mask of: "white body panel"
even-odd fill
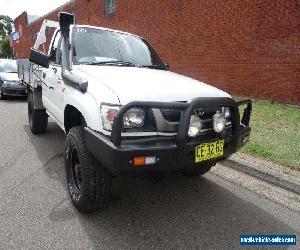
[[[60,111],[64,110],[64,86],[61,75],[61,67],[52,65],[47,69],[43,69],[41,73],[45,75],[44,80],[45,84],[42,84],[42,88],[43,92],[42,98],[44,106],[47,110],[47,112],[53,115],[60,122],[64,121],[63,120],[63,113]]]
[[[63,129],[64,121],[64,111],[68,104],[73,106],[79,110],[84,117],[88,127],[92,129],[107,134],[111,134],[102,128],[100,109],[101,103],[105,103],[119,105],[124,105],[132,101],[157,101],[161,102],[188,101],[198,97],[230,97],[227,93],[201,82],[169,71],[135,67],[98,65],[72,65],[72,72],[79,75],[83,78],[88,80],[88,88],[85,94],[76,89],[64,84],[61,78],[61,67],[50,65],[50,69],[43,69],[43,73],[46,73],[45,82],[43,86],[42,96],[43,104],[49,114],[57,120],[57,122]],[[90,26],[81,26],[85,28]]]
[[[94,66],[82,65],[77,67],[89,81],[89,85],[99,93],[104,88],[108,89],[118,97],[121,105],[124,105],[132,101],[160,101],[164,102],[179,101],[188,101],[197,97],[229,97],[228,94],[216,88],[190,78],[168,71],[144,68],[130,67],[106,66]],[[104,102],[113,103],[108,100]]]
[[[63,107],[71,105],[77,108],[83,115],[89,127],[105,134],[111,134],[102,129],[100,110],[101,103],[106,103],[120,105],[124,105],[132,101],[158,101],[162,102],[183,101],[189,101],[198,97],[230,97],[228,94],[216,88],[195,80],[172,72],[166,71],[143,68],[108,66],[92,66],[82,65],[72,68],[76,73],[86,78],[89,84],[87,92],[83,94],[79,91],[73,88],[63,84],[65,88],[63,100]],[[63,109],[60,114],[53,113],[58,118],[63,125]]]

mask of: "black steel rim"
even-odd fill
[[[77,188],[80,192],[82,187],[82,183],[81,168],[80,163],[77,151],[75,148],[72,150],[71,159],[71,172],[73,180],[74,183],[76,188]]]

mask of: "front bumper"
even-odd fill
[[[189,169],[201,164],[214,163],[225,159],[235,152],[248,141],[251,130],[249,123],[251,114],[252,104],[251,100],[245,100],[236,102],[229,98],[198,98],[188,103],[171,103],[149,102],[133,102],[126,105],[121,108],[115,121],[113,127],[111,138],[85,127],[85,135],[87,147],[100,162],[114,174],[116,175],[124,171],[177,171]],[[178,131],[176,137],[165,137],[161,136],[144,138],[132,139],[128,140],[121,137],[123,116],[127,110],[134,107],[145,108],[170,108],[182,110]],[[193,110],[197,108],[216,107],[225,107],[230,107],[232,118],[232,131],[230,136],[224,137],[220,134],[204,140],[189,140],[187,135],[189,126],[189,121]],[[218,139],[225,139],[224,152],[224,156],[204,162],[195,164],[195,147],[203,143],[217,140]],[[135,169],[132,165],[132,159],[136,156],[156,156],[159,160],[156,165],[143,166]],[[239,109],[239,105],[247,105],[240,120]]]
[[[27,96],[26,87],[24,86],[2,86],[0,90],[1,91],[3,95],[10,96]]]

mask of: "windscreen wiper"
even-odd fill
[[[159,64],[155,65],[140,65],[140,67],[150,68],[155,69],[159,69],[163,70],[167,69],[166,65],[162,64]]]
[[[104,62],[99,62],[87,63],[90,65],[109,65],[124,66],[138,66],[130,62],[120,61],[102,61]]]

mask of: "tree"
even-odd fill
[[[5,58],[9,58],[13,57],[13,52],[11,47],[10,46],[10,39],[7,37],[6,37],[0,41],[0,57]]]
[[[12,48],[10,48],[10,42],[9,35],[11,34],[12,30],[12,25],[13,19],[8,16],[4,15],[0,15],[0,57],[5,57],[3,58],[12,57],[13,55]]]
[[[11,25],[13,21],[9,16],[4,15],[0,15],[0,39],[2,39],[8,36],[12,31],[12,25]]]

